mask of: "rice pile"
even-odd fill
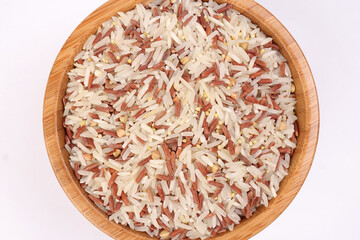
[[[278,51],[279,47],[256,26],[229,5],[189,0],[173,1],[167,0],[153,3],[149,6],[137,5],[134,10],[119,14],[99,27],[96,34],[89,37],[82,50],[75,58],[74,68],[69,72],[69,81],[64,100],[64,126],[66,130],[66,148],[70,154],[70,162],[77,178],[91,200],[116,222],[160,238],[185,239],[206,238],[231,229],[244,218],[249,218],[260,205],[268,206],[268,201],[275,197],[281,181],[287,173],[291,156],[295,148],[298,129],[294,113],[296,100],[290,71],[283,56]]]

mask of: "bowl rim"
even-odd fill
[[[68,197],[80,212],[93,224],[111,237],[117,239],[122,239],[126,237],[130,239],[154,239],[143,233],[138,232],[108,220],[107,216],[88,198],[71,171],[69,171],[69,161],[62,155],[64,140],[59,138],[63,126],[58,116],[62,116],[63,109],[61,99],[65,90],[61,83],[68,71],[72,66],[74,54],[81,48],[85,39],[92,33],[89,29],[94,30],[118,11],[121,5],[123,11],[130,10],[136,3],[148,3],[152,0],[137,0],[127,1],[109,0],[98,8],[82,21],[65,42],[54,63],[47,83],[43,106],[43,132],[48,156],[54,172],[61,186]],[[236,225],[233,232],[227,231],[219,236],[223,239],[248,239],[262,230],[274,221],[286,208],[292,201],[302,186],[311,167],[317,146],[319,131],[319,106],[316,88],[311,70],[302,51],[294,39],[284,26],[272,14],[259,4],[252,0],[215,0],[220,3],[226,2],[231,4],[242,14],[248,17],[255,23],[269,36],[273,37],[276,42],[282,46],[281,52],[289,62],[289,58],[294,64],[293,69],[298,75],[300,88],[304,90],[304,102],[307,107],[304,111],[306,124],[302,127],[304,131],[302,148],[307,151],[295,152],[299,161],[296,169],[287,178],[293,186],[290,191],[283,193],[271,201],[268,207],[257,210],[254,216]],[[85,30],[85,36],[80,35]]]

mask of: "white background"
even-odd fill
[[[57,54],[68,36],[83,19],[105,1],[101,0],[16,0],[0,0],[0,147],[0,239],[111,239],[84,218],[68,199],[58,183],[52,170],[47,156],[42,133],[42,106],[47,78]],[[264,239],[359,239],[360,196],[359,191],[360,152],[359,141],[360,132],[359,127],[360,53],[359,2],[354,0],[305,0],[299,1],[277,0],[258,0],[261,4],[271,12],[284,24],[300,45],[312,69],[319,95],[321,119],[319,144],[312,168],[305,183],[296,198],[280,217],[266,229],[253,238],[257,240]]]

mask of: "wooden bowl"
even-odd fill
[[[307,175],[312,163],[317,143],[319,126],[319,114],[317,94],[311,71],[301,50],[293,38],[285,28],[274,16],[261,6],[252,0],[218,0],[219,3],[227,2],[233,4],[234,8],[257,24],[269,36],[273,37],[275,43],[280,46],[280,51],[287,60],[292,73],[296,89],[297,104],[296,111],[298,118],[300,133],[296,149],[291,161],[288,174],[281,183],[276,199],[271,200],[268,207],[260,207],[250,219],[243,220],[231,232],[227,231],[215,239],[247,239],[255,235],[275,220],[291,202],[301,187]],[[108,216],[95,205],[87,196],[75,176],[68,159],[69,155],[64,147],[64,130],[62,126],[62,120],[63,108],[62,99],[65,93],[68,80],[67,73],[73,66],[73,60],[90,34],[94,34],[99,26],[119,11],[127,11],[134,8],[135,4],[149,2],[149,0],[128,0],[124,1],[110,0],[87,17],[75,30],[67,40],[56,59],[49,77],[46,90],[43,109],[43,122],[44,134],[48,155],[54,171],[59,182],[65,192],[72,202],[87,219],[104,232],[114,239],[152,239],[147,234],[138,232],[108,220]]]

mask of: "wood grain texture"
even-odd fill
[[[262,230],[275,220],[291,202],[300,189],[310,169],[316,149],[319,127],[319,111],[317,93],[312,74],[304,55],[296,42],[281,23],[268,11],[252,0],[216,0],[220,3],[227,2],[233,4],[234,8],[257,24],[269,36],[273,37],[275,42],[280,46],[280,51],[286,58],[293,75],[296,91],[297,102],[296,109],[299,120],[300,133],[297,147],[291,161],[288,174],[281,183],[277,198],[271,200],[268,208],[260,207],[250,219],[242,220],[240,224],[236,226],[232,232],[228,231],[213,239],[248,239]],[[87,17],[74,31],[67,40],[56,59],[50,74],[45,95],[43,109],[43,124],[45,141],[49,158],[57,178],[64,191],[72,202],[87,219],[104,232],[115,239],[152,239],[146,234],[137,232],[108,220],[107,215],[94,205],[88,198],[76,179],[68,160],[68,154],[64,147],[64,131],[62,124],[63,107],[62,102],[68,80],[67,73],[73,66],[73,60],[90,34],[94,34],[99,25],[109,19],[119,11],[126,11],[131,9],[138,3],[146,3],[150,0],[130,0],[124,1],[110,0]]]

